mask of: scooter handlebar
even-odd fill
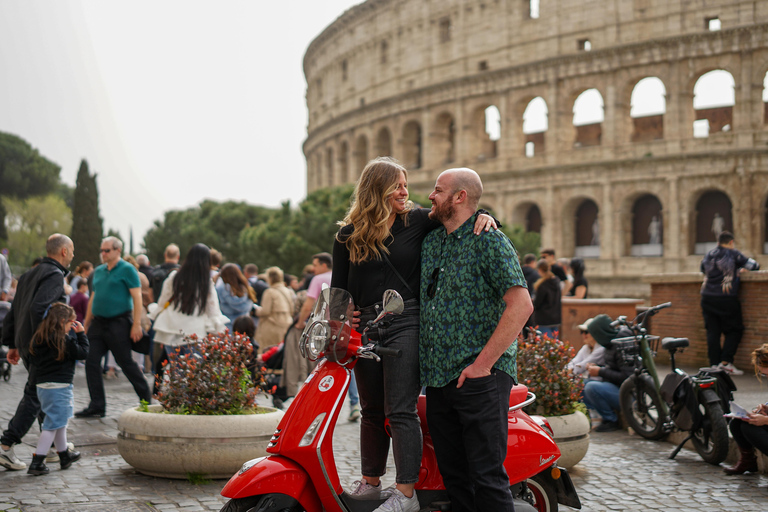
[[[380,356],[389,357],[400,358],[403,352],[399,349],[395,349],[378,346],[374,350],[375,353]]]

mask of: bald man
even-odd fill
[[[438,463],[454,512],[480,511],[511,512],[514,507],[507,474],[503,466],[507,449],[507,419],[510,390],[516,380],[516,338],[533,310],[525,279],[513,245],[503,233],[495,230],[473,235],[476,213],[483,189],[480,177],[471,168],[449,169],[440,175],[430,196],[432,208],[429,216],[444,225],[428,234],[422,245],[420,300],[420,361],[421,381],[427,388],[427,419]]]

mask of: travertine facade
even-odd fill
[[[484,204],[504,219],[542,233],[542,245],[556,248],[559,256],[584,256],[593,296],[649,296],[649,287],[638,278],[647,273],[697,271],[701,256],[722,229],[734,230],[739,248],[767,265],[768,131],[763,95],[768,62],[768,0],[540,0],[459,0],[369,0],[345,12],[310,44],[304,59],[309,116],[308,137],[304,145],[309,190],[354,181],[367,160],[378,155],[392,155],[408,167],[411,191],[429,193],[439,172],[449,167],[469,166],[481,173],[485,186]],[[661,111],[636,115],[632,109],[639,82],[650,76],[663,85]],[[693,107],[708,87],[706,80],[715,69],[732,80],[735,95],[716,99],[714,104]],[[581,94],[594,88],[605,106],[601,121],[574,119],[574,108]],[[523,116],[533,99],[546,103],[548,127],[523,129]],[[500,115],[500,138],[487,133],[486,108],[495,105]]]

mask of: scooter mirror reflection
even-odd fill
[[[389,289],[384,292],[382,303],[382,310],[376,318],[371,323],[376,323],[386,316],[392,314],[401,314],[404,309],[404,303],[400,294],[396,290]]]

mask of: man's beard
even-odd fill
[[[450,199],[445,202],[441,205],[433,204],[434,209],[430,212],[429,217],[430,218],[444,224],[454,216],[455,212],[455,207],[452,196]]]

